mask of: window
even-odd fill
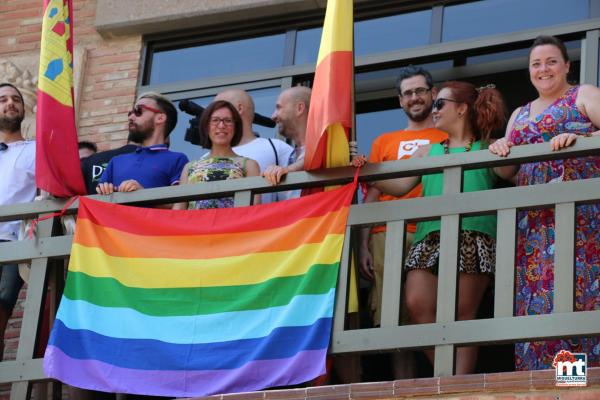
[[[355,23],[355,52],[357,56],[405,48],[422,46],[429,43],[431,20],[431,9],[427,10],[360,21]],[[295,58],[295,64],[315,63],[317,59],[322,31],[321,27],[298,31]]]
[[[587,28],[578,29],[577,24],[568,25],[561,31],[573,60],[571,80],[578,81],[581,40],[585,35],[585,29],[598,29],[589,22],[593,16],[589,0],[491,0],[464,2],[440,1],[439,8],[415,9],[424,3],[416,1],[396,2],[390,0],[381,3],[381,10],[365,9],[356,13],[370,12],[368,19],[355,22],[355,55],[361,58],[355,79],[356,117],[359,152],[368,155],[373,138],[381,134],[406,127],[405,113],[399,108],[395,85],[399,68],[408,64],[420,65],[431,71],[437,83],[454,79],[467,80],[479,85],[495,83],[504,95],[508,108],[512,110],[536,97],[536,93],[529,81],[526,61],[529,43],[511,43],[510,36],[502,37],[503,33],[531,32],[531,37],[546,32],[546,27],[575,21],[587,24]],[[282,89],[297,83],[310,84],[313,78],[311,68],[317,58],[322,27],[304,29],[320,22],[315,17],[290,14],[290,23],[279,23],[262,36],[236,38],[216,43],[217,37],[153,40],[148,46],[149,61],[144,75],[148,80],[140,91],[154,89],[153,85],[160,85],[159,90],[175,99],[189,98],[207,106],[215,94],[230,87],[247,88],[254,99],[258,113],[270,118],[277,97]],[[185,153],[192,159],[196,159],[206,151],[183,140],[191,117],[181,112],[179,123],[171,136],[171,148]],[[442,41],[472,40],[475,45],[458,43],[451,53],[445,53],[444,46],[433,44],[436,33],[442,35]],[[254,125],[253,129],[263,137],[277,136],[276,129]],[[257,21],[256,29],[266,29],[263,21]],[[402,56],[404,49],[410,49],[410,59]],[[501,40],[482,38],[489,35],[497,35]],[[217,34],[229,37],[234,33],[226,31]],[[202,41],[206,44],[189,45]]]
[[[282,67],[285,42],[285,34],[280,34],[199,46],[157,51],[152,55],[151,70],[149,84],[162,84],[185,80],[240,74],[260,70]]]
[[[589,0],[570,0],[566,2],[562,0],[486,0],[444,7],[442,41],[449,41],[472,38],[479,36],[506,33],[586,19],[589,15]]]

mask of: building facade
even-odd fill
[[[181,0],[168,2],[156,0],[74,0],[75,49],[74,53],[77,122],[80,139],[95,142],[103,150],[122,146],[127,133],[127,113],[139,93],[150,90],[162,92],[175,102],[189,98],[205,106],[215,94],[229,87],[245,88],[254,97],[257,113],[270,117],[279,91],[294,85],[311,85],[318,50],[326,0]],[[540,34],[556,35],[566,42],[572,62],[571,81],[599,85],[600,0],[487,0],[477,1],[355,0],[356,127],[360,153],[367,154],[373,137],[405,125],[404,115],[398,108],[394,86],[398,68],[409,64],[422,65],[429,69],[437,82],[453,79],[469,80],[477,84],[495,84],[504,95],[510,110],[534,97],[527,73],[527,49],[533,38]],[[26,134],[33,138],[35,125],[35,89],[37,80],[43,0],[3,0],[0,4],[0,16],[4,23],[0,31],[0,81],[8,81],[21,88],[26,98]],[[196,159],[203,150],[183,140],[191,117],[182,111],[176,129],[171,136],[171,147]],[[20,312],[18,306],[6,334],[5,360],[14,358],[17,345]],[[277,133],[271,128],[256,126],[256,131],[264,137],[273,137]]]

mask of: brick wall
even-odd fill
[[[75,24],[75,90],[78,97],[79,136],[83,139],[96,142],[103,149],[114,148],[122,144],[126,135],[126,113],[134,102],[142,43],[140,35],[135,35],[104,38],[97,33],[94,27],[96,0],[75,0],[74,4]],[[40,43],[42,0],[1,0],[0,5],[0,18],[3,22],[0,28],[0,61],[9,60],[21,69],[29,70],[33,75],[37,75]]]
[[[125,143],[127,114],[135,99],[142,42],[140,35],[123,36],[106,38],[99,35],[94,26],[96,7],[96,0],[74,0],[75,89],[78,106],[78,132],[81,139],[96,142],[101,150],[118,147]],[[1,0],[0,5],[0,61],[10,61],[22,71],[26,70],[37,77],[38,70],[43,0]],[[4,359],[15,359],[22,314],[22,305],[25,294],[23,290],[6,332]],[[0,387],[0,400],[8,399],[7,386]]]

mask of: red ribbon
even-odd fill
[[[51,218],[58,217],[65,215],[67,209],[80,197],[78,196],[71,197],[60,211],[49,214],[44,215],[35,219],[33,219],[28,231],[28,234],[30,241],[33,237],[33,233],[36,229],[39,222],[46,220]]]

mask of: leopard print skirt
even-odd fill
[[[489,274],[493,274],[495,269],[495,262],[496,250],[495,239],[486,234],[479,232],[478,231],[461,231],[459,254],[459,272],[470,273]],[[405,263],[405,270],[422,269],[431,269],[432,273],[437,275],[439,266],[440,234],[438,230],[429,234],[422,240],[412,245],[408,252]]]

